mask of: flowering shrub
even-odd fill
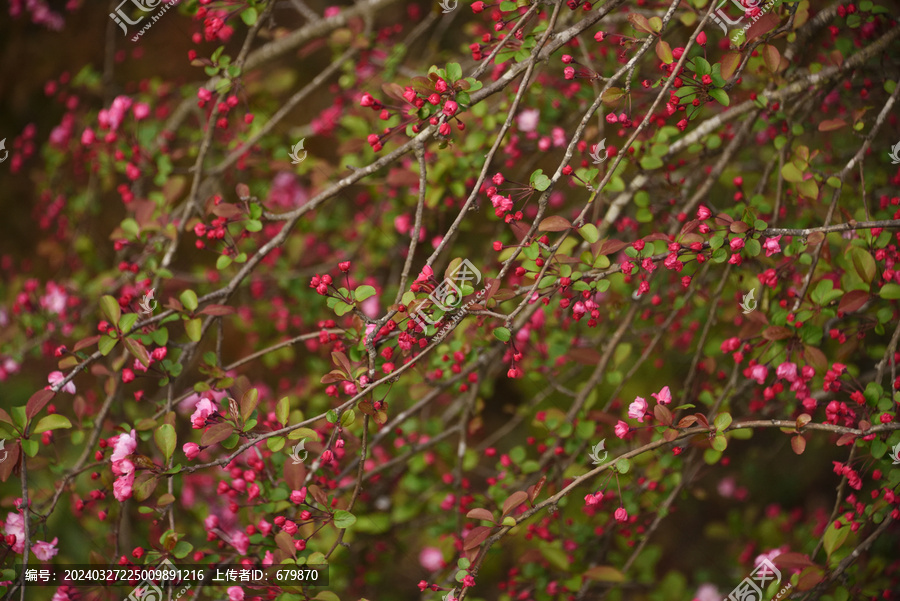
[[[73,601],[100,594],[71,582],[40,588],[24,579],[28,567],[88,564],[99,567],[328,565],[328,585],[196,582],[167,598],[329,601],[366,598],[691,600],[744,599],[751,583],[768,599],[898,599],[900,336],[900,215],[896,64],[900,27],[881,3],[741,3],[746,27],[732,35],[706,0],[470,3],[456,6],[372,0],[345,7],[286,0],[148,0],[117,6],[11,1],[12,25],[51,41],[84,22],[97,29],[88,40],[95,63],[54,52],[38,56],[46,111],[7,108],[9,215],[32,198],[27,238],[2,240],[0,471],[3,507],[0,588],[10,598]],[[124,579],[114,598],[145,595],[135,579]],[[24,78],[19,96],[40,103]]]

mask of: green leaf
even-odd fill
[[[896,300],[900,299],[900,285],[893,283],[886,283],[879,291],[879,296],[884,299],[889,300]]]
[[[506,342],[510,339],[511,335],[510,330],[504,327],[494,328],[493,332],[494,336],[499,340]]]
[[[716,435],[713,440],[711,444],[713,449],[720,452],[724,451],[727,447],[727,438],[723,435]]]
[[[835,528],[834,522],[831,522],[823,537],[823,545],[827,555],[829,557],[844,544],[850,533],[850,527],[848,524],[844,524],[840,529]]]
[[[351,513],[347,511],[343,510],[337,510],[334,515],[334,522],[337,527],[341,529],[347,528],[351,526],[356,522],[357,518]]]
[[[712,73],[711,67],[708,61],[701,57],[694,57],[693,62],[694,70],[697,75],[701,77],[704,75],[708,75]]]
[[[357,302],[361,302],[375,295],[377,290],[372,286],[368,285],[364,285],[357,288],[354,292],[354,296]]]
[[[102,335],[98,343],[98,348],[103,356],[107,356],[117,344],[118,340],[112,338],[106,335]]]
[[[447,75],[447,79],[452,83],[462,78],[462,69],[459,63],[448,63],[446,71]]]
[[[781,173],[785,180],[792,183],[798,183],[803,181],[803,174],[792,162],[786,162],[782,169]]]
[[[550,178],[543,174],[541,169],[537,169],[532,175],[530,181],[531,185],[537,190],[543,192],[550,186],[551,182]]]
[[[708,92],[709,96],[724,106],[730,106],[730,99],[726,92],[722,89],[717,88],[715,89],[710,89]]]
[[[630,469],[631,465],[630,460],[626,458],[622,458],[617,461],[615,465],[616,470],[621,474],[626,474]]]
[[[724,412],[717,415],[714,421],[716,431],[721,432],[728,428],[732,422],[732,416],[728,412]]]
[[[185,328],[188,336],[190,340],[197,342],[200,340],[202,332],[202,321],[199,317],[187,321],[185,324]]]
[[[100,300],[102,312],[106,317],[109,322],[118,327],[119,322],[121,315],[121,309],[118,302],[115,298],[109,295],[103,295]]]
[[[154,431],[154,439],[157,446],[163,454],[167,464],[173,454],[176,447],[177,437],[174,427],[169,424],[163,424]]]
[[[178,541],[172,551],[172,553],[177,559],[182,559],[192,552],[193,548],[192,544],[186,541]]]
[[[241,18],[244,23],[248,26],[253,26],[257,21],[258,17],[258,13],[256,9],[252,7],[249,7],[241,13]]]
[[[284,397],[276,404],[276,417],[281,425],[284,426],[287,424],[289,411],[289,397]]]
[[[593,244],[599,240],[599,232],[595,225],[587,223],[578,230],[581,235],[588,243]]]
[[[39,434],[44,432],[58,429],[71,428],[72,424],[68,418],[59,414],[52,414],[46,416],[39,420],[33,431],[34,434]]]
[[[23,451],[30,457],[35,457],[40,448],[39,440],[33,439],[23,439],[20,441]]]
[[[225,254],[219,256],[216,262],[216,266],[217,270],[222,270],[230,266],[233,260],[229,255],[223,255]]]
[[[271,452],[276,453],[283,449],[286,443],[285,437],[271,437],[266,440],[267,447]]]
[[[252,232],[258,232],[262,230],[262,225],[261,221],[252,219],[246,221],[245,226],[245,230]]]
[[[188,311],[193,312],[197,309],[198,305],[198,299],[195,293],[192,290],[188,289],[182,292],[180,296],[181,303]]]
[[[137,313],[128,313],[122,317],[119,323],[119,328],[123,333],[127,333],[131,331],[134,325],[137,321],[139,317]]]
[[[642,158],[640,162],[641,167],[645,170],[650,170],[657,169],[663,167],[664,163],[658,156],[649,155]]]
[[[859,247],[850,247],[849,252],[852,262],[856,271],[866,283],[870,283],[874,280],[876,273],[876,264],[874,259],[868,251]]]

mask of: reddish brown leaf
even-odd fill
[[[126,347],[139,362],[146,367],[150,367],[151,359],[150,355],[143,344],[137,340],[132,338],[125,338],[124,343]]]
[[[728,80],[733,76],[741,62],[741,54],[732,52],[724,55],[721,60],[721,69],[720,73],[723,79]]]
[[[817,566],[811,566],[804,569],[801,573],[795,588],[800,591],[806,591],[812,589],[824,579],[824,573],[822,569]]]
[[[796,421],[796,425],[797,429],[800,429],[811,421],[811,416],[805,413],[797,417]]]
[[[606,582],[625,582],[625,576],[621,571],[614,567],[610,566],[596,566],[586,570],[583,574],[584,577],[595,581]]]
[[[292,557],[296,557],[296,550],[293,544],[292,536],[283,530],[275,536],[275,541],[278,548],[286,555]]]
[[[695,413],[694,415],[699,423],[701,425],[705,428],[709,428],[709,423],[706,417],[706,416],[701,413]]]
[[[73,352],[76,352],[88,347],[95,345],[100,340],[101,336],[97,335],[98,336],[92,336],[81,340],[73,346]]]
[[[0,482],[5,482],[10,476],[18,465],[18,463],[20,452],[20,442],[13,442],[10,446],[6,446],[4,452],[8,453],[8,454],[4,461],[0,463]]]
[[[292,461],[285,461],[283,468],[284,480],[285,482],[291,490],[299,490],[303,487],[307,471],[305,465],[302,463],[296,464]]]
[[[731,224],[734,220],[731,216],[725,213],[721,213],[715,216],[715,220],[717,224],[723,226],[727,226]]]
[[[687,428],[696,423],[698,419],[693,415],[689,415],[684,417],[678,422],[677,426],[680,428]]]
[[[328,501],[327,496],[323,490],[317,485],[312,484],[308,488],[308,492],[313,495],[314,500],[322,506],[322,507],[327,508],[330,506]]]
[[[652,233],[642,238],[645,242],[648,242],[660,240],[664,241],[668,243],[669,241],[669,236],[665,234],[661,233]]]
[[[342,372],[338,370],[332,370],[327,374],[326,374],[320,379],[320,383],[326,384],[330,383],[339,382],[345,381],[347,379],[346,375]]]
[[[844,446],[852,443],[855,439],[857,435],[851,434],[844,434],[837,440],[836,445],[839,446]]]
[[[616,253],[629,245],[625,242],[619,240],[611,239],[603,242],[599,251],[599,255],[608,255]]]
[[[801,569],[815,565],[806,554],[791,552],[787,552],[779,555],[771,561],[781,570],[790,569]]]
[[[777,73],[781,62],[781,55],[777,48],[772,45],[768,44],[763,46],[762,53],[765,65],[770,72]]]
[[[517,507],[527,500],[527,494],[523,491],[516,491],[509,497],[505,501],[503,506],[501,518],[504,517]]]
[[[236,205],[228,203],[222,203],[211,208],[211,212],[219,217],[222,217],[228,219],[232,219],[242,215],[241,209]]]
[[[197,312],[199,313],[214,316],[223,316],[232,314],[236,312],[235,308],[230,306],[217,304],[212,304],[206,306]]]
[[[729,226],[730,231],[733,233],[744,233],[750,229],[749,225],[742,221],[733,221]]]
[[[493,523],[494,519],[491,512],[484,508],[474,508],[467,513],[465,517],[469,518],[489,521]]]
[[[335,351],[331,354],[334,364],[344,371],[348,379],[352,379],[352,366],[347,357],[343,352]]]
[[[637,13],[631,13],[627,16],[628,20],[636,30],[646,33],[652,34],[653,31],[647,18]]]
[[[863,431],[867,430],[871,427],[871,423],[866,420],[861,420],[858,424],[859,429]]]
[[[6,411],[1,408],[0,409],[0,421],[11,424],[15,424],[14,423],[11,417]]]
[[[463,545],[464,549],[467,550],[473,549],[477,547],[490,536],[490,527],[478,526],[471,530],[464,540]]]
[[[841,312],[846,314],[855,312],[865,305],[869,298],[869,293],[861,290],[853,290],[844,294],[840,301],[838,309]]]
[[[573,225],[566,219],[557,215],[552,215],[542,220],[538,228],[541,231],[557,232],[569,230]]]
[[[234,429],[233,424],[226,422],[222,422],[212,426],[202,435],[200,445],[206,447],[220,442],[228,438],[233,433]]]
[[[813,232],[807,236],[807,246],[810,248],[814,247],[820,244],[824,240],[825,236],[824,232],[817,231]]]
[[[533,504],[541,490],[546,481],[546,476],[542,476],[540,480],[536,484],[529,487],[528,492],[529,501]]]
[[[158,483],[158,477],[149,472],[144,471],[138,474],[135,478],[133,485],[133,497],[135,501],[142,502],[151,496]]]
[[[251,198],[250,190],[248,185],[244,183],[240,183],[236,185],[235,190],[240,200],[247,200]]]
[[[804,451],[806,447],[806,440],[801,435],[797,435],[792,437],[791,441],[791,445],[793,450],[796,454],[801,455]]]
[[[763,35],[773,30],[778,26],[779,20],[777,16],[771,13],[766,13],[750,26],[746,33],[745,41],[749,42],[755,38]]]
[[[818,127],[818,131],[823,132],[827,132],[837,130],[847,126],[847,124],[844,120],[840,119],[831,119],[820,122]]]
[[[793,337],[795,331],[783,326],[769,326],[761,333],[766,340],[780,340]]]
[[[679,434],[677,430],[671,429],[667,429],[663,435],[664,440],[668,442],[672,442],[677,438]]]
[[[828,366],[828,361],[824,354],[820,349],[806,345],[804,345],[803,355],[807,362],[818,370],[825,370]]]
[[[31,395],[26,406],[26,416],[30,419],[37,415],[44,407],[56,394],[51,390],[43,389]],[[11,424],[13,421],[9,420]]]
[[[672,412],[663,405],[657,404],[654,408],[653,412],[657,420],[662,424],[668,426],[672,425],[673,420]]]

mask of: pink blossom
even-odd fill
[[[602,492],[599,492],[595,494],[589,494],[585,496],[586,505],[591,506],[599,504],[602,500],[603,496],[604,496]]]
[[[229,601],[244,601],[244,593],[243,589],[239,586],[232,586],[227,588],[227,592]]]
[[[300,504],[304,502],[307,496],[307,488],[303,487],[299,490],[293,490],[290,497],[291,502],[295,504]]]
[[[764,384],[766,378],[768,373],[767,367],[763,365],[754,365],[750,370],[750,379],[754,379],[760,385]]]
[[[779,235],[773,238],[767,238],[763,245],[766,252],[766,258],[776,253],[779,253],[783,250],[780,248],[779,241],[783,236]]]
[[[262,561],[262,567],[268,567],[274,564],[274,557],[270,550],[266,552]]]
[[[150,112],[150,108],[147,103],[139,102],[134,105],[132,109],[133,114],[136,120],[142,120],[149,116]]]
[[[517,125],[519,130],[523,132],[531,132],[536,131],[539,121],[540,111],[536,109],[524,109],[517,117]]]
[[[194,443],[187,443],[183,445],[183,451],[189,460],[193,460],[199,455],[201,450],[198,444]]]
[[[24,550],[24,543],[25,539],[24,532],[24,519],[21,513],[17,512],[12,512],[8,514],[5,524],[5,533],[8,535],[14,535],[16,540],[12,547],[16,553],[22,553]]]
[[[231,537],[231,545],[237,550],[240,555],[246,555],[250,544],[249,538],[243,531],[236,531]]]
[[[55,537],[52,542],[36,541],[31,548],[37,558],[42,561],[47,561],[54,557],[58,552],[56,546],[58,542],[58,537]]]
[[[219,524],[219,520],[218,516],[214,515],[209,515],[204,520],[204,526],[206,530],[212,530],[218,528]]]
[[[209,416],[217,412],[217,409],[209,399],[202,398],[197,404],[194,412],[191,417],[192,427],[195,429],[200,429],[204,427]]]
[[[269,194],[269,201],[274,208],[294,209],[305,205],[309,199],[309,195],[307,189],[301,185],[299,180],[295,174],[285,171],[280,171],[273,179]]]
[[[122,502],[131,497],[133,492],[134,472],[132,471],[129,473],[119,476],[114,483],[113,487],[114,491],[114,496],[118,502]]]
[[[437,547],[424,547],[419,554],[419,561],[421,566],[430,572],[435,572],[443,568],[444,564],[443,554]]]
[[[624,522],[628,520],[628,514],[624,507],[620,507],[615,511],[614,516],[617,521]]]
[[[644,416],[648,408],[648,405],[644,398],[640,397],[636,397],[635,401],[630,404],[628,412],[628,416],[633,419],[637,419],[639,422],[643,422]]]
[[[64,374],[60,371],[52,371],[48,376],[48,381],[52,386],[65,379]],[[71,394],[75,394],[76,390],[75,384],[71,381],[62,386],[62,390]]]
[[[630,427],[625,421],[619,420],[616,425],[614,429],[615,434],[618,438],[623,439],[629,431]]]
[[[664,386],[659,393],[652,393],[652,397],[656,399],[658,403],[664,405],[669,404],[672,400],[671,392],[668,386]]]
[[[786,362],[779,365],[776,369],[776,376],[789,382],[793,382],[797,380],[798,376],[796,363]]]
[[[124,433],[119,435],[116,440],[113,452],[110,459],[113,467],[113,472],[117,475],[128,473],[133,470],[133,465],[126,458],[136,450],[136,432],[133,428],[130,433]]]
[[[715,585],[707,583],[701,585],[699,587],[694,595],[694,601],[719,601],[722,597]]]

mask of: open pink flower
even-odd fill
[[[195,429],[200,429],[204,427],[209,416],[217,412],[217,409],[210,399],[202,398],[197,404],[194,412],[191,417],[192,427]]]
[[[628,416],[633,419],[637,419],[639,422],[643,422],[644,416],[648,408],[648,405],[645,399],[641,397],[636,397],[635,401],[630,404],[628,412]]]
[[[619,420],[616,425],[614,429],[614,433],[618,438],[622,439],[626,436],[629,431],[630,427],[625,421]]]
[[[435,572],[443,568],[444,564],[443,554],[437,547],[424,547],[419,554],[419,561],[421,566],[430,572]]]
[[[60,371],[52,371],[48,376],[48,381],[52,386],[65,379],[64,374]],[[73,382],[71,381],[63,385],[62,390],[71,394],[76,394],[76,388]]]
[[[671,392],[668,386],[664,386],[659,393],[652,393],[652,397],[656,399],[658,403],[664,405],[669,404],[672,400]]]
[[[52,542],[36,541],[31,548],[37,558],[42,561],[47,561],[54,557],[58,552],[56,546],[58,542],[58,538],[54,538]]]
[[[4,528],[7,536],[12,535],[16,537],[15,543],[12,546],[13,551],[17,553],[22,553],[24,550],[24,543],[25,539],[24,532],[24,520],[22,514],[18,512],[10,512],[7,517]]]
[[[126,474],[119,476],[114,483],[113,487],[114,495],[117,501],[122,502],[131,497],[133,492],[134,475],[133,468],[132,471]]]
[[[754,365],[750,370],[750,379],[754,379],[760,385],[764,384],[766,378],[768,373],[767,367],[763,365]]]
[[[779,235],[773,238],[767,238],[763,245],[766,252],[766,258],[774,254],[779,253],[783,250],[780,248],[779,241],[783,236]]]

